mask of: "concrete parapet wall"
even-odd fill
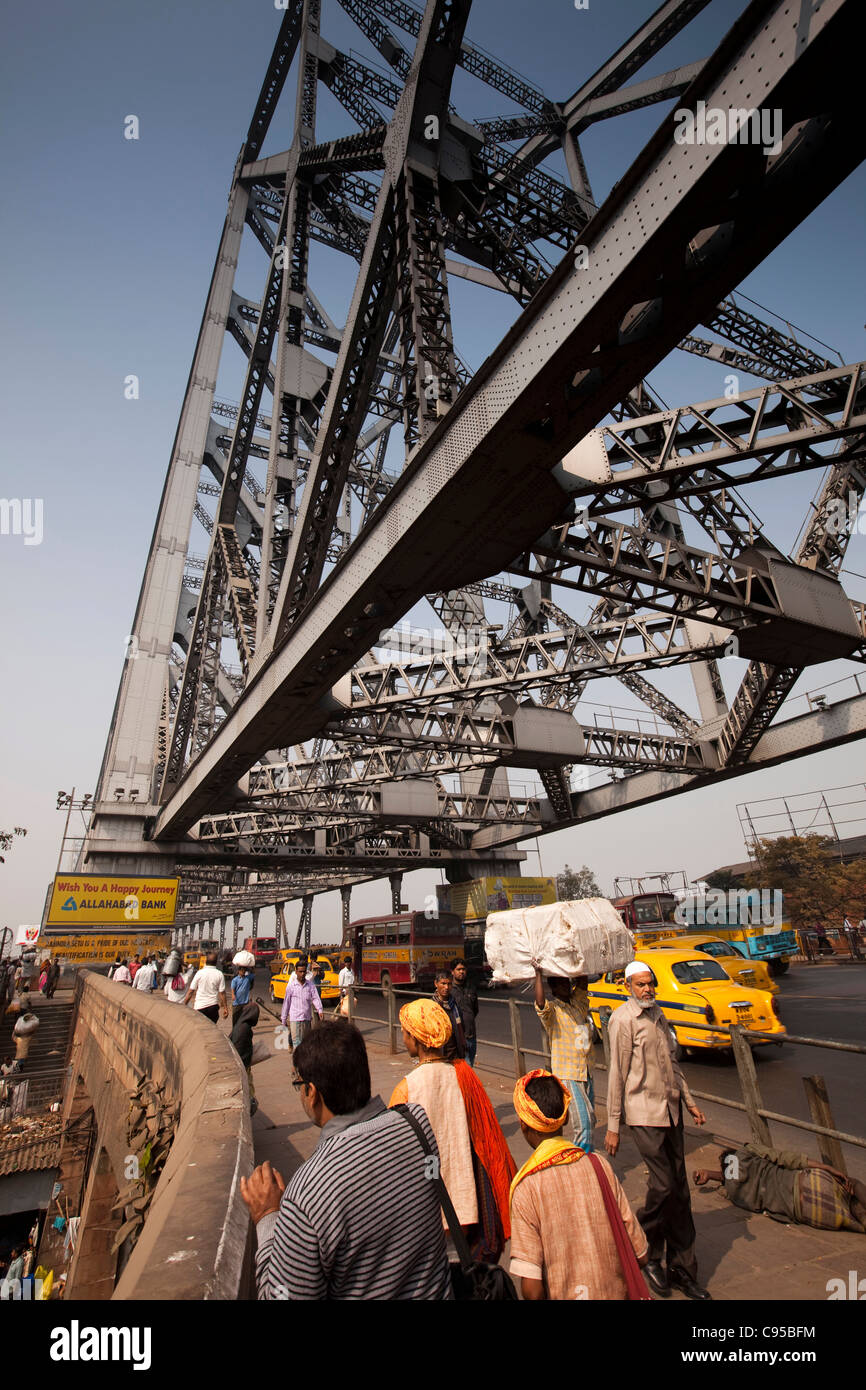
[[[240,1195],[239,1180],[254,1167],[247,1084],[244,1069],[226,1037],[209,1021],[190,1008],[167,1002],[160,993],[146,994],[83,971],[71,1058],[93,1102],[101,1147],[105,1147],[121,1191],[127,1182],[123,1168],[129,1153],[126,1130],[130,1095],[144,1075],[164,1085],[166,1100],[179,1100],[181,1109],[173,1141],[137,1243],[111,1297],[117,1299],[201,1300],[242,1298],[249,1219]]]

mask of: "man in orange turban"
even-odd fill
[[[401,1029],[422,1044],[427,1051],[437,1052],[443,1048],[453,1032],[449,1017],[439,1004],[431,1000],[419,999],[403,1006],[399,1014]],[[407,1045],[410,1055],[416,1055]]]
[[[452,1031],[449,1017],[435,1001],[421,999],[403,1006],[399,1016],[405,1049],[420,1064],[396,1086],[389,1105],[418,1103],[426,1110],[440,1152],[441,1174],[474,1258],[497,1261],[510,1234],[508,1192],[515,1165],[487,1094],[474,1071],[463,1060],[448,1062],[443,1051]]]
[[[534,1152],[511,1182],[511,1275],[521,1279],[524,1300],[565,1299],[624,1299],[629,1296],[649,1297],[633,1263],[646,1263],[647,1241],[609,1164],[598,1156],[587,1158],[583,1150],[561,1137],[572,1097],[570,1088],[550,1072],[538,1068],[521,1078],[514,1088],[513,1101],[524,1138]],[[634,1252],[629,1273],[624,1268],[608,1206],[614,1204],[614,1218]],[[629,1275],[635,1276],[640,1287],[637,1295],[630,1290]],[[601,1188],[602,1178],[607,1181],[607,1197]],[[604,1168],[601,1176],[593,1169],[594,1164]]]

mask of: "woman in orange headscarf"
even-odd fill
[[[403,1006],[399,1015],[406,1051],[420,1063],[396,1087],[389,1104],[419,1103],[426,1111],[439,1148],[442,1177],[475,1259],[498,1260],[510,1235],[509,1190],[516,1168],[491,1104],[478,1077],[464,1061],[448,1062],[443,1051],[451,1033],[451,1022],[444,1010],[432,1000],[419,1000]]]

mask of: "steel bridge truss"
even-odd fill
[[[572,97],[556,101],[466,38],[472,0],[338,0],[369,44],[369,59],[337,50],[322,34],[322,0],[289,0],[230,188],[227,212],[134,624],[137,659],[124,668],[81,867],[179,866],[187,923],[289,900],[421,865],[518,861],[520,839],[672,794],[862,733],[862,711],[845,708],[833,722],[773,721],[807,665],[866,656],[863,607],[847,598],[839,578],[854,515],[866,492],[866,368],[832,363],[819,346],[765,321],[734,294],[738,285],[862,158],[856,77],[855,0],[825,0],[804,34],[789,26],[783,0],[753,0],[714,53],[650,78],[636,76],[708,2],[667,0]],[[772,107],[784,116],[780,151],[742,144],[678,146],[670,112],[603,205],[597,208],[579,138],[595,123],[663,103],[728,107],[734,91],[738,108]],[[677,347],[767,383],[704,403],[664,409],[646,389],[645,375]],[[474,374],[455,345],[450,301],[464,279],[514,299],[517,319],[504,340]],[[817,470],[821,492],[794,556],[772,539],[742,490]],[[320,245],[354,260],[358,279],[342,325],[332,319],[311,283]],[[450,85],[458,67],[519,109],[473,124],[453,108]],[[632,717],[590,720],[581,705],[591,681],[614,678],[636,698]],[[292,144],[269,155],[263,151],[290,69],[298,73]],[[244,236],[262,248],[264,286],[257,302],[237,293],[234,277]],[[687,711],[652,683],[652,673],[677,666],[691,674],[698,709]],[[323,84],[358,128],[328,141],[316,131]],[[215,396],[224,342],[238,366],[237,404]],[[750,663],[729,706],[719,666],[731,654]],[[420,637],[393,627],[407,615],[429,627]],[[541,164],[561,152],[569,180]],[[532,785],[509,782],[522,767]]]

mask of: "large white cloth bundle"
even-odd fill
[[[40,1023],[38,1016],[31,1012],[21,1014],[14,1026],[13,1031],[14,1036],[26,1037],[38,1030]]]
[[[609,900],[601,898],[590,898],[488,914],[485,935],[485,951],[496,982],[509,983],[534,977],[532,959],[539,960],[543,974],[570,977],[599,974],[623,967],[635,958],[634,938]]]

